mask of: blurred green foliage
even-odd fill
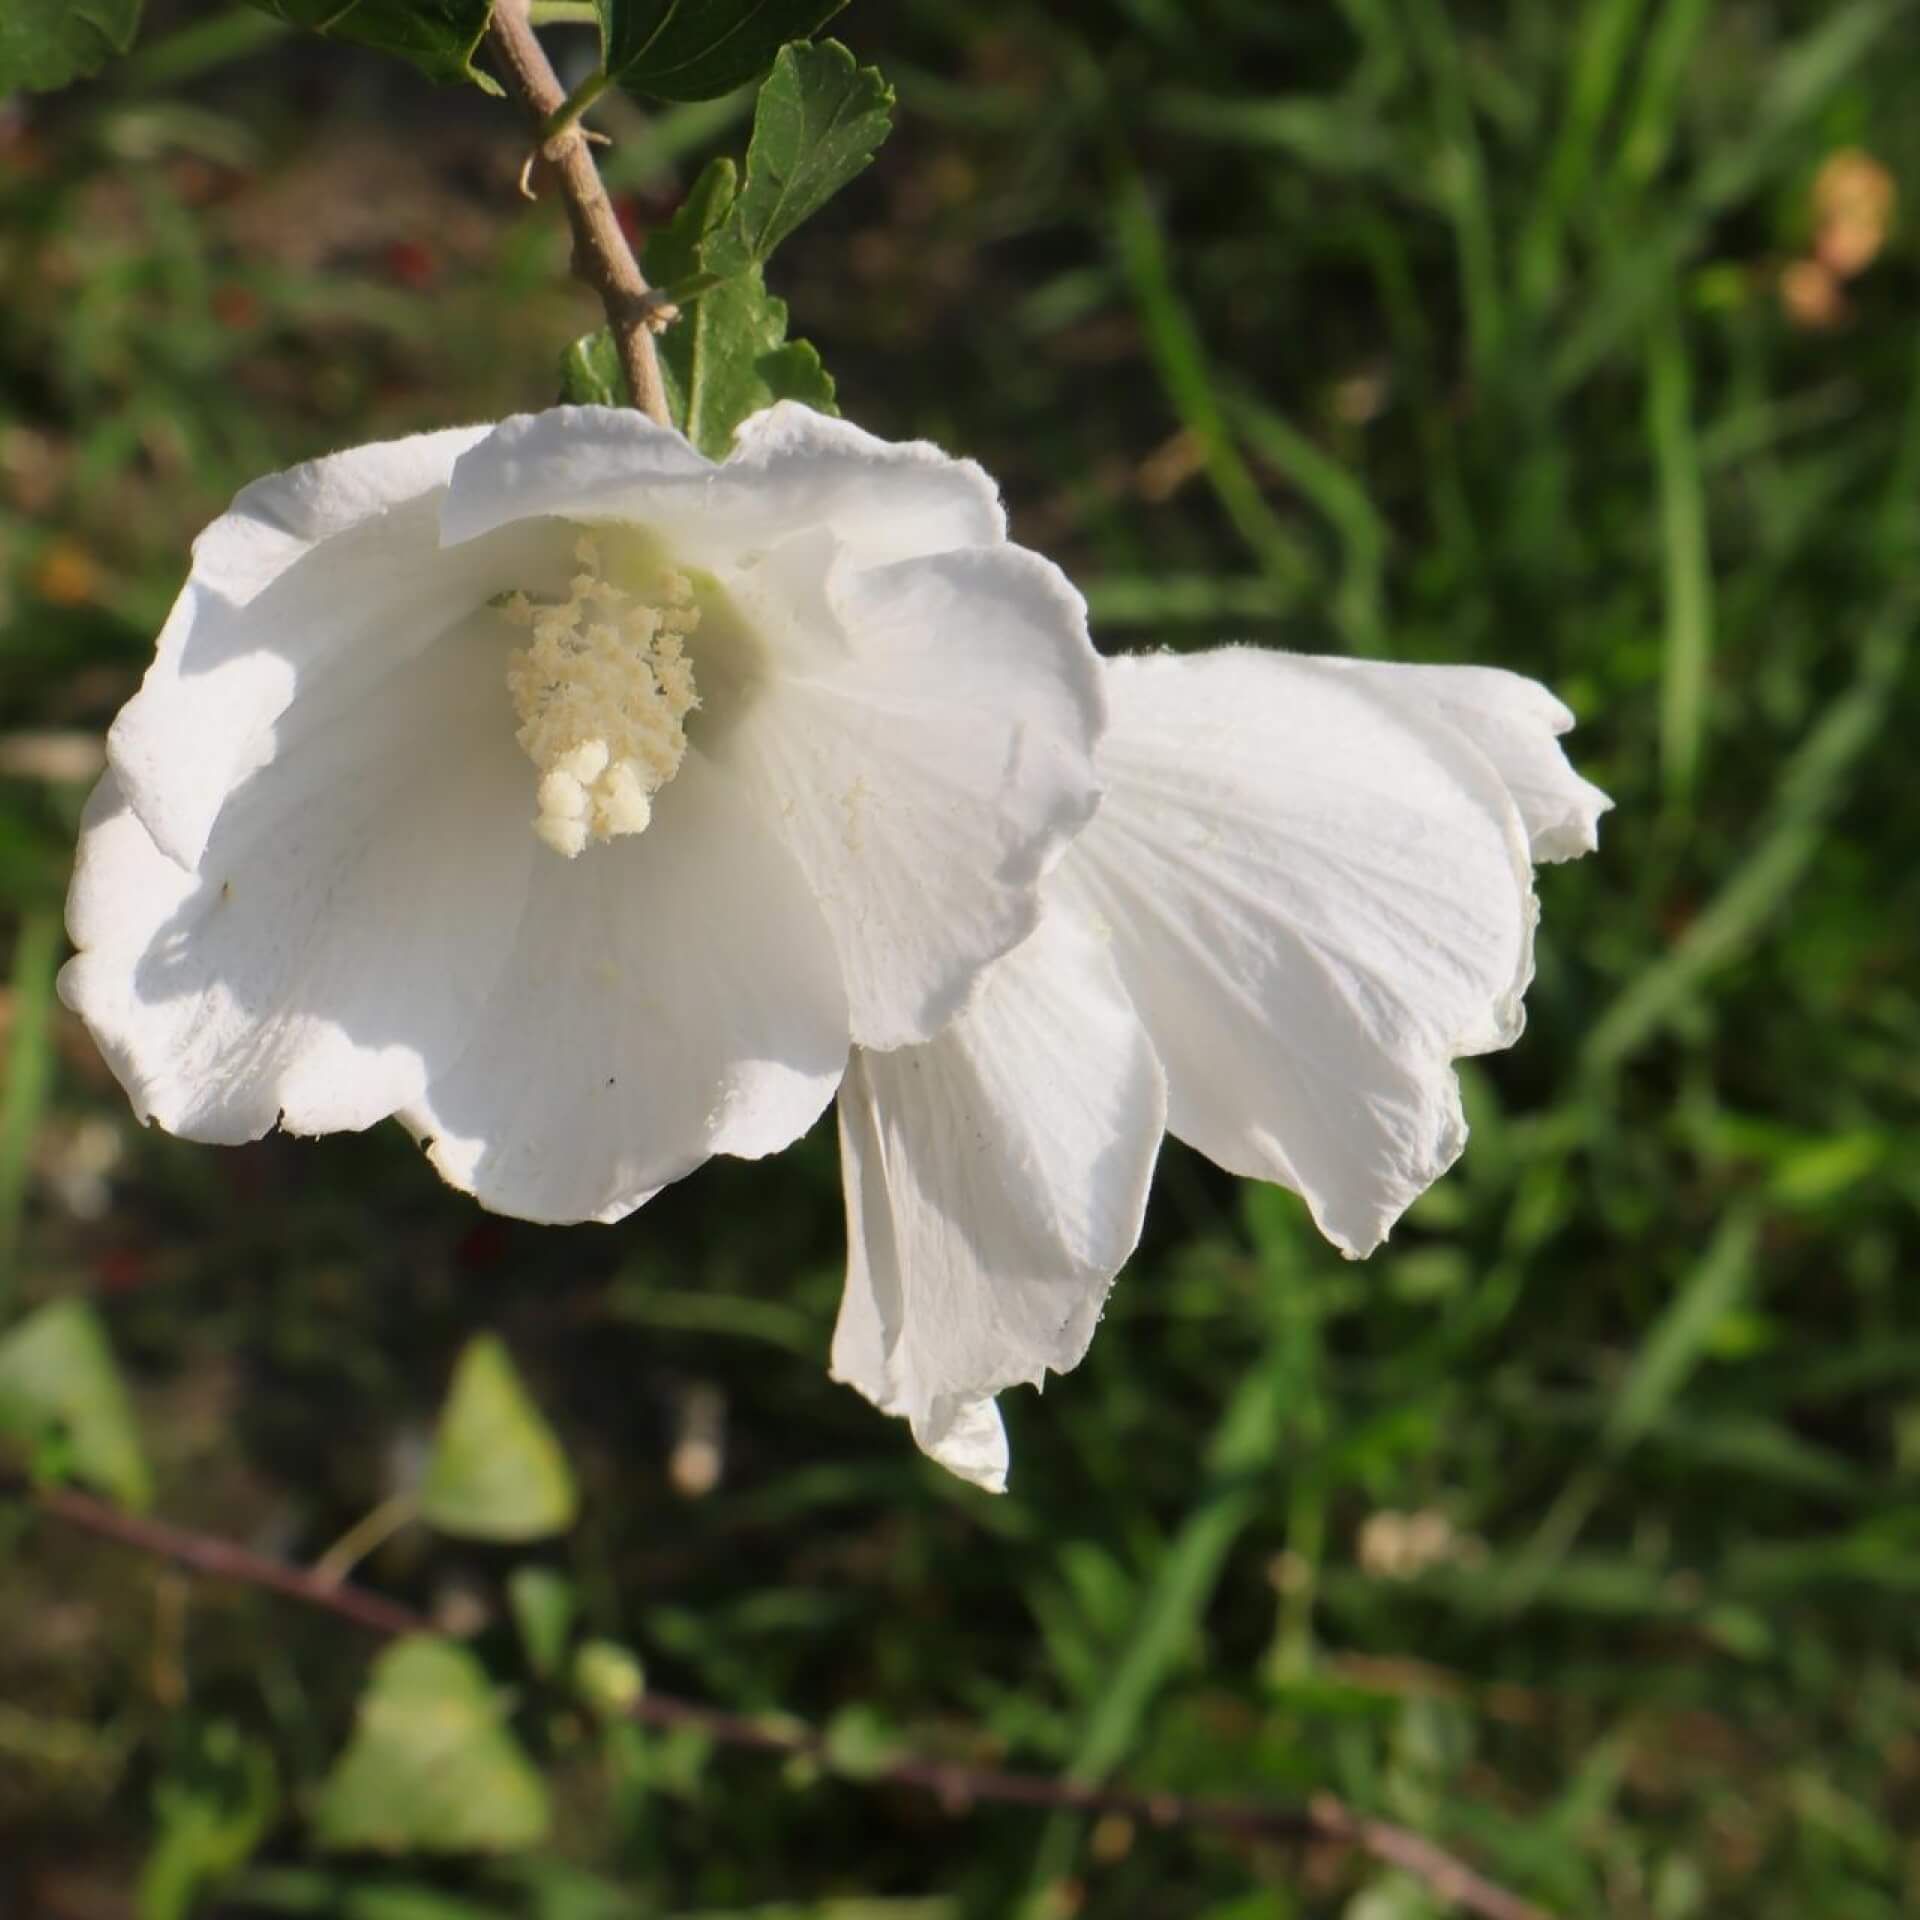
[[[901,94],[887,156],[782,253],[773,277],[863,425],[976,454],[1004,483],[1017,531],[1085,585],[1108,647],[1221,641],[1503,664],[1548,680],[1580,711],[1579,762],[1619,799],[1598,858],[1543,875],[1544,930],[1526,1040],[1465,1070],[1474,1143],[1372,1262],[1340,1263],[1285,1194],[1241,1189],[1170,1150],[1148,1234],[1079,1373],[1012,1403],[1014,1491],[996,1502],[949,1481],[823,1370],[842,1242],[832,1144],[704,1171],[615,1230],[523,1228],[443,1193],[400,1133],[214,1151],[143,1134],[51,992],[51,922],[100,730],[137,679],[197,528],[251,475],[333,446],[545,402],[557,348],[593,323],[554,210],[517,201],[520,132],[501,107],[215,7],[157,7],[141,48],[91,88],[0,114],[0,1142],[0,1281],[10,1314],[88,1300],[126,1361],[163,1511],[309,1561],[418,1482],[458,1353],[497,1328],[574,1462],[580,1522],[536,1549],[389,1528],[362,1573],[472,1641],[471,1696],[541,1771],[551,1837],[492,1865],[323,1857],[312,1823],[351,1739],[369,1653],[337,1624],[177,1578],[0,1510],[0,1911],[64,1920],[307,1913],[349,1920],[970,1920],[1039,1912],[1177,1920],[1410,1920],[1433,1909],[1411,1884],[1351,1859],[1179,1832],[934,1804],[603,1715],[610,1674],[831,1725],[848,1753],[913,1749],[1179,1788],[1295,1797],[1321,1786],[1434,1835],[1566,1915],[1881,1920],[1920,1909],[1920,812],[1911,636],[1920,586],[1920,120],[1910,105],[1920,20],[1899,0],[1075,0],[900,0],[839,22]],[[665,220],[705,156],[743,132],[740,98],[641,117],[610,95],[608,172],[639,227]]]

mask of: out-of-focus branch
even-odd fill
[[[534,31],[527,0],[496,0],[486,38],[508,88],[528,111],[538,141],[529,165],[543,168],[559,181],[574,239],[573,271],[600,295],[635,406],[663,426],[672,425],[653,335],[667,314],[651,294],[598,173],[587,134],[576,117],[567,117],[568,97]]]
[[[1418,1878],[1433,1895],[1479,1920],[1552,1920],[1552,1916],[1409,1829],[1365,1816],[1329,1794],[1291,1805],[1161,1793],[903,1755],[877,1764],[863,1779],[929,1793],[956,1815],[983,1803],[1125,1816],[1151,1827],[1205,1827],[1253,1840],[1306,1840],[1345,1846]],[[50,1517],[209,1579],[267,1591],[334,1615],[384,1638],[433,1630],[423,1615],[367,1589],[254,1552],[235,1543],[134,1515],[73,1489],[36,1489],[0,1475],[0,1492],[24,1495]],[[746,1715],[650,1690],[624,1710],[635,1720],[654,1727],[696,1730],[719,1743],[832,1763],[831,1744],[823,1733],[789,1717]]]
[[[391,1637],[427,1630],[421,1617],[405,1606],[363,1589],[258,1553],[215,1536],[202,1535],[139,1516],[72,1489],[46,1488],[30,1492],[40,1510],[76,1527],[215,1581],[254,1587],[328,1611],[372,1633]],[[13,1494],[28,1491],[16,1480],[0,1480],[0,1489]]]

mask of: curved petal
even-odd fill
[[[284,745],[287,726],[319,724],[351,707],[495,593],[514,586],[541,591],[564,577],[568,554],[552,528],[535,525],[455,553],[440,552],[439,499],[458,455],[486,435],[482,426],[362,447],[255,481],[197,539],[190,577],[172,609],[141,690],[117,717],[108,750],[123,793],[163,852],[186,867],[196,865],[226,798]]]
[[[1598,848],[1598,818],[1613,807],[1610,797],[1575,772],[1556,739],[1574,727],[1574,715],[1541,684],[1503,669],[1469,666],[1425,666],[1342,660],[1327,663],[1364,678],[1375,690],[1408,710],[1436,713],[1487,755],[1506,785],[1526,827],[1534,861],[1555,862],[1577,858]]]
[[[1466,1140],[1450,1058],[1510,1042],[1520,1030],[1534,913],[1525,839],[1510,799],[1484,756],[1438,722],[1417,729],[1361,679],[1313,660],[1236,648],[1184,659],[1167,656],[1109,662],[1110,729],[1100,751],[1108,798],[1058,871],[1061,894],[1109,930],[1119,968],[1168,1074],[1171,1130],[1233,1173],[1282,1182],[1303,1194],[1323,1232],[1352,1255],[1372,1250],[1410,1201],[1451,1164]]]
[[[952,458],[927,442],[889,443],[796,403],[783,402],[742,423],[728,461],[711,464],[681,437],[631,409],[565,407],[507,420],[459,461],[442,520],[447,541],[462,543],[529,516],[628,522],[654,529],[695,565],[725,564],[798,527],[827,526],[863,565],[1004,540],[1005,521],[993,483],[975,463]]]
[[[503,975],[467,1053],[402,1114],[444,1177],[494,1210],[542,1222],[615,1221],[716,1152],[754,1158],[784,1147],[806,1130],[834,1096],[848,1049],[846,1003],[831,945],[799,874],[720,776],[691,751],[642,833],[590,848],[580,859],[537,858],[527,905]]]
[[[833,1349],[833,1373],[889,1412],[908,1417],[919,1446],[958,1474],[997,1491],[1004,1482],[1007,1447],[992,1397],[1000,1389],[1074,1367],[1084,1355],[1113,1277],[1137,1244],[1166,1113],[1165,1080],[1102,940],[1064,915],[1050,912],[1033,938],[988,972],[972,1005],[931,1043],[891,1053],[856,1052],[840,1097],[840,1125],[849,1232],[849,1272]]]
[[[1038,921],[1037,881],[1098,803],[1091,751],[1104,718],[1099,663],[1086,636],[1084,603],[1052,564],[1012,546],[970,549],[859,571],[838,568],[828,582],[847,652],[810,675],[774,677],[716,745],[806,871],[842,958],[857,1044],[883,1049],[928,1040],[959,1010],[983,968],[1026,938]]]
[[[928,441],[887,442],[846,421],[787,400],[742,422],[723,470],[728,480],[779,506],[783,519],[813,517],[831,526],[858,565],[874,566],[962,547],[998,545],[1006,538],[1006,517],[995,483],[975,461],[954,457]]]
[[[305,732],[299,745],[254,771],[220,815],[196,872],[163,854],[109,772],[88,804],[67,916],[78,954],[61,975],[61,993],[87,1023],[141,1115],[189,1137],[228,1143],[258,1137],[279,1121],[297,1133],[366,1127],[420,1094],[430,1073],[460,1050],[503,960],[525,894],[530,853],[527,765],[515,746],[498,673],[475,672],[473,649],[484,639],[461,632],[393,673],[380,697]]]

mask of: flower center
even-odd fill
[[[595,538],[583,535],[574,551],[582,570],[573,576],[565,602],[541,602],[517,592],[501,608],[509,622],[531,630],[532,642],[511,655],[506,681],[520,722],[515,736],[540,773],[534,831],[547,845],[570,859],[589,843],[641,832],[650,824],[653,797],[678,771],[686,750],[685,715],[700,703],[683,641],[701,619],[687,577],[664,567],[649,594],[633,593],[606,578]]]

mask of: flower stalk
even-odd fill
[[[487,31],[488,42],[510,91],[521,101],[538,129],[538,143],[528,165],[542,165],[559,181],[574,239],[573,271],[600,296],[634,405],[661,426],[673,427],[653,336],[667,316],[644,277],[601,180],[580,115],[606,84],[599,73],[571,98],[563,88],[534,30],[527,0],[497,0]]]

